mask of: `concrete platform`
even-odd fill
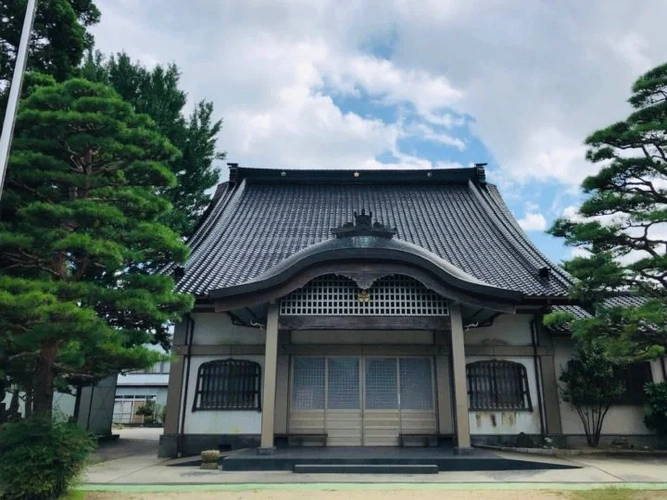
[[[292,448],[278,448],[271,454],[258,454],[257,449],[246,449],[233,453],[222,460],[221,465],[223,471],[294,471],[296,466],[308,465],[329,466],[437,466],[438,471],[495,471],[573,469],[578,467],[574,465],[526,459],[509,459],[487,450],[474,449],[467,455],[456,455],[454,449],[444,447],[428,448],[357,447],[296,447]]]
[[[293,473],[304,474],[389,474],[438,474],[439,470],[436,464],[428,465],[411,464],[405,465],[385,465],[367,464],[361,465],[339,464],[296,464],[293,469]]]

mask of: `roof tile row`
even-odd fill
[[[330,230],[352,220],[354,212],[364,208],[373,212],[373,218],[397,230],[396,237],[424,248],[479,279],[506,289],[520,291],[529,296],[566,296],[571,278],[542,255],[522,231],[504,203],[495,186],[475,180],[476,169],[471,169],[470,177],[461,181],[461,171],[451,183],[441,177],[431,183],[399,182],[393,176],[390,183],[375,180],[371,183],[329,182],[308,182],[307,171],[291,177],[289,182],[272,182],[238,174],[236,184],[226,183],[220,186],[202,223],[190,242],[192,253],[178,286],[180,290],[202,295],[211,290],[242,284],[251,280],[302,249],[332,238]],[[551,268],[551,278],[539,278],[540,267]],[[254,169],[238,169],[252,173]]]

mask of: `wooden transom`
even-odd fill
[[[394,275],[380,278],[367,290],[360,289],[354,281],[348,278],[332,274],[316,278],[300,289],[293,292],[282,299],[280,305],[280,314],[284,316],[445,316],[449,314],[447,300],[424,286],[418,281],[407,276]]]

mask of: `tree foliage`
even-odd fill
[[[76,75],[85,51],[93,46],[93,35],[86,29],[99,22],[100,12],[92,0],[39,0],[30,42],[27,70],[53,76],[59,82]],[[6,92],[14,70],[27,4],[27,0],[0,0],[0,116],[4,116]]]
[[[667,381],[659,383],[648,383],[645,389],[646,399],[644,405],[644,411],[645,415],[644,422],[648,428],[654,430],[657,434],[663,438],[667,438]]]
[[[573,327],[584,335],[606,335],[612,352],[635,356],[654,357],[664,353],[667,343],[666,319],[667,315],[667,149],[667,64],[657,67],[640,77],[633,86],[629,102],[634,110],[626,119],[593,133],[586,139],[588,160],[601,166],[599,172],[585,179],[582,186],[587,197],[579,209],[578,218],[557,220],[550,230],[551,234],[564,238],[567,244],[585,251],[585,255],[573,259],[564,266],[578,281],[571,293],[591,313],[601,317],[574,322]],[[608,300],[620,292],[632,293],[648,299],[638,308],[611,307]]]
[[[588,446],[597,447],[599,443],[603,422],[611,405],[621,396],[625,389],[624,383],[618,374],[623,365],[613,361],[606,354],[599,343],[578,342],[578,351],[562,371],[559,378],[562,384],[560,391],[562,399],[573,407],[579,416],[582,422]]]
[[[32,391],[34,412],[50,413],[54,387],[59,377],[69,382],[101,378],[120,368],[142,368],[156,361],[156,354],[144,347],[145,343],[169,342],[165,324],[180,317],[192,307],[192,297],[173,293],[173,279],[155,272],[169,262],[183,262],[188,253],[177,234],[159,222],[171,206],[158,192],[176,182],[173,173],[164,165],[179,153],[156,129],[150,117],[137,113],[108,86],[77,79],[39,87],[24,101],[20,109],[1,208],[0,239],[0,330],[3,342],[0,348],[9,373],[17,373],[30,380],[13,380]]]
[[[163,217],[163,222],[183,236],[188,237],[211,199],[208,192],[218,182],[219,172],[215,165],[215,161],[224,159],[225,154],[217,150],[216,138],[222,127],[222,120],[214,118],[213,103],[204,100],[197,102],[188,117],[183,113],[187,103],[187,96],[180,88],[180,71],[175,64],[157,65],[151,70],[131,60],[126,53],[120,53],[105,59],[100,52],[91,52],[87,56],[82,68],[83,75],[90,80],[104,83],[111,86],[138,112],[147,114],[155,121],[157,128],[182,154],[167,163],[177,180],[176,184],[162,191],[174,208]]]
[[[0,426],[0,483],[2,487],[2,498],[8,500],[50,500],[64,497],[84,471],[89,455],[94,449],[96,444],[94,438],[74,424],[52,421],[46,418],[34,418]]]

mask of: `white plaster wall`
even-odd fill
[[[471,329],[465,332],[465,343],[472,345],[532,345],[530,323],[533,319],[533,315],[520,314],[520,315],[505,314],[497,317],[491,326]]]
[[[299,331],[292,331],[290,335],[290,342],[296,344],[335,344],[378,345],[383,344],[387,345],[400,344],[424,344],[428,345],[433,344],[433,332],[427,331],[374,331],[370,330],[362,331],[351,331],[337,330],[333,331],[321,330],[303,330]]]
[[[192,358],[190,370],[190,377],[187,400],[184,432],[195,434],[261,434],[261,412],[255,411],[192,411],[196,388],[198,370],[200,365],[205,362],[223,359],[230,359],[230,357],[202,356],[197,356]],[[262,368],[262,379],[264,375],[264,356],[233,356],[234,359],[243,359],[258,362]]]
[[[264,344],[266,339],[266,335],[263,329],[233,325],[230,317],[223,313],[195,313],[191,315],[195,322],[193,344],[198,345],[224,345],[231,344],[235,345]]]
[[[641,405],[614,405],[610,409],[603,423],[602,434],[614,434],[627,435],[652,433],[643,423],[644,414]],[[562,370],[574,352],[574,345],[572,339],[565,337],[553,337],[554,350],[554,359],[558,378]],[[560,409],[562,425],[562,433],[567,434],[584,434],[583,425],[577,413],[568,403],[560,401]],[[662,381],[662,375],[659,362],[652,362],[653,381]]]
[[[655,382],[659,382],[666,381],[663,372],[661,363],[660,359],[655,361],[651,362],[652,374],[654,383]],[[667,360],[665,360],[665,363],[667,363]]]
[[[495,435],[510,434],[515,435],[521,432],[529,434],[541,434],[535,370],[532,357],[499,357],[493,358],[485,356],[466,356],[466,364],[478,361],[494,359],[506,360],[523,364],[526,368],[526,372],[532,406],[532,411],[469,411],[469,418],[471,435]]]
[[[53,410],[57,412],[57,416],[61,416],[65,419],[74,415],[74,411],[76,397],[74,395],[60,392],[54,392],[53,406]],[[1,403],[4,403],[5,409],[9,409],[13,393],[8,391],[5,398]],[[20,414],[23,414],[25,406],[24,404],[23,393],[20,393],[19,402],[19,406],[18,410]]]

